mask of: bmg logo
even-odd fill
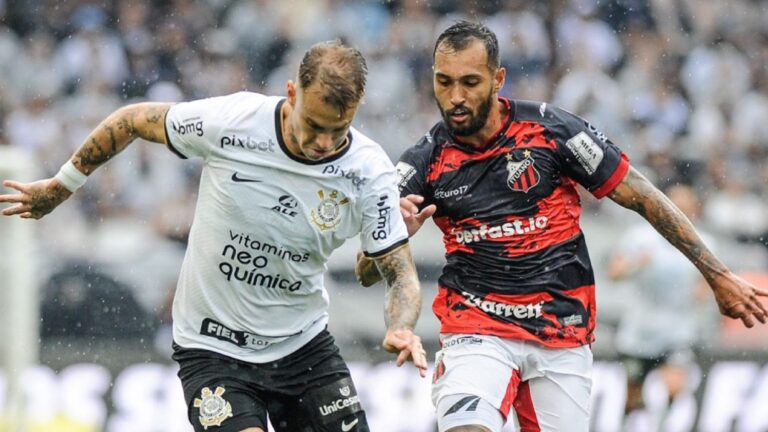
[[[203,121],[198,117],[187,119],[181,122],[171,122],[172,127],[177,134],[182,135],[192,134],[193,133],[199,137],[202,137],[204,132],[203,127]]]
[[[391,209],[388,205],[388,194],[379,195],[379,200],[377,203],[378,216],[376,222],[376,228],[372,235],[373,239],[378,240],[386,239],[390,231],[390,217]]]

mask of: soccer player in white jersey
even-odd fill
[[[388,286],[385,309],[386,332],[382,346],[397,355],[398,366],[411,359],[424,377],[427,365],[420,338],[412,333],[420,310],[420,289],[408,244],[408,234],[400,213],[395,169],[380,146],[350,126],[364,92],[367,67],[360,52],[336,41],[319,43],[308,50],[299,67],[297,82],[287,81],[287,98],[245,92],[173,105],[165,103],[139,103],[116,110],[95,129],[55,177],[26,184],[5,180],[4,185],[20,193],[0,195],[0,202],[13,203],[1,213],[39,220],[67,199],[92,172],[138,138],[163,144],[182,158],[199,157],[204,163],[195,215],[173,305],[174,353],[188,406],[188,416],[196,431],[258,432],[267,430],[267,412],[276,431],[368,431],[366,419],[347,367],[326,327],[328,296],[322,282],[327,257],[348,238],[359,235],[365,255],[374,259]]]

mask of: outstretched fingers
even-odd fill
[[[1,215],[8,216],[19,215],[23,218],[27,218],[31,216],[31,206],[28,204],[18,204],[20,205],[13,206],[2,210]]]
[[[426,352],[419,342],[417,345],[412,345],[400,351],[396,360],[396,365],[401,366],[409,360],[413,362],[414,366],[418,369],[421,377],[426,377],[427,371],[427,365]]]
[[[30,185],[11,180],[4,180],[3,182],[3,186],[7,188],[11,188],[23,193],[24,194],[28,194],[29,192],[29,186]]]
[[[428,365],[425,351],[421,342],[421,339],[410,331],[391,331],[387,334],[383,345],[386,350],[392,352],[397,352],[396,365],[401,366],[408,361],[412,361],[415,367],[419,369],[419,372],[422,377],[426,377]]]

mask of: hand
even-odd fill
[[[416,335],[410,330],[400,329],[402,330],[388,330],[383,341],[382,345],[385,350],[392,353],[398,353],[396,364],[398,367],[403,365],[407,361],[412,361],[419,370],[421,377],[426,377],[427,371],[427,367],[426,352],[423,348],[420,337]]]
[[[60,204],[73,194],[61,185],[57,180],[51,178],[30,183],[22,183],[9,180],[3,181],[3,186],[14,189],[20,192],[19,194],[6,194],[0,195],[0,203],[14,203],[17,205],[3,209],[1,214],[7,216],[20,215],[21,218],[28,219],[39,219],[52,211]]]
[[[746,327],[750,328],[754,326],[752,316],[765,325],[768,314],[765,307],[758,298],[757,296],[768,297],[768,291],[756,288],[751,284],[730,272],[711,281],[710,284],[719,307],[721,314],[736,319],[740,319]]]
[[[420,204],[424,201],[424,197],[419,195],[411,194],[400,199],[400,210],[408,231],[409,237],[414,235],[421,227],[425,221],[435,213],[436,209],[436,205],[432,204],[419,211],[418,204]]]

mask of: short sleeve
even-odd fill
[[[559,154],[563,163],[563,172],[583,186],[598,198],[602,198],[615,189],[625,176],[629,169],[629,159],[616,145],[597,129],[586,121],[577,116],[562,110],[558,110],[559,119],[562,127],[557,130],[558,137],[557,142]]]
[[[222,113],[226,103],[227,97],[217,97],[176,104],[171,106],[166,117],[165,128],[168,145],[171,150],[182,158],[197,157],[205,158],[210,154],[212,146],[216,145],[222,122]]]
[[[428,199],[430,198],[427,179],[428,159],[432,145],[434,144],[429,133],[414,146],[405,151],[401,156],[396,166],[397,180],[400,196],[405,196],[411,194],[421,195]]]
[[[397,185],[397,179],[394,168],[391,163],[387,160],[388,169],[371,182],[362,200],[363,212],[362,230],[360,235],[362,248],[365,255],[369,257],[375,257],[382,256],[408,242],[408,232],[399,210],[399,197]]]

